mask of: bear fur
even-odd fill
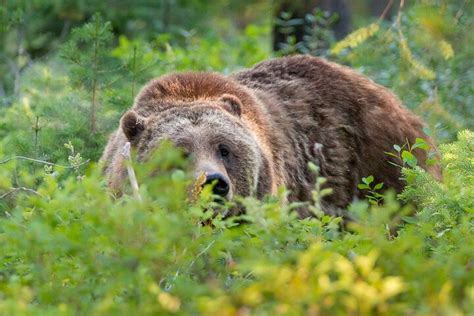
[[[393,188],[399,193],[404,185],[399,168],[390,163],[401,163],[385,153],[393,150],[393,144],[414,144],[417,137],[425,138],[431,146],[431,140],[424,134],[422,121],[402,105],[392,92],[351,69],[319,58],[307,56],[291,56],[264,61],[249,69],[227,76],[214,73],[192,72],[171,74],[151,81],[139,93],[131,110],[122,117],[121,126],[111,137],[102,158],[105,166],[109,185],[119,192],[126,175],[120,150],[128,140],[137,151],[139,160],[146,160],[162,139],[167,138],[190,154],[197,172],[222,172],[230,181],[230,191],[227,197],[253,195],[260,198],[268,194],[276,194],[278,186],[284,185],[289,191],[288,201],[310,201],[316,175],[307,167],[310,161],[320,166],[320,175],[327,179],[327,187],[333,188],[333,193],[324,199],[323,207],[327,213],[336,214],[338,210],[345,208],[353,199],[365,195],[356,187],[362,177],[373,175],[376,183],[383,182],[385,188]],[[423,168],[439,178],[439,170],[424,164],[426,152],[417,148],[414,153]],[[311,215],[303,207],[299,212],[302,217]]]

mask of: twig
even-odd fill
[[[213,245],[215,242],[215,240],[212,240],[203,250],[199,252],[189,265],[188,269],[192,268],[195,263],[197,259],[207,252]]]
[[[12,160],[26,160],[32,162],[44,164],[46,165],[60,167],[70,169],[75,168],[81,166],[90,162],[90,158],[85,161],[81,163],[76,166],[67,166],[53,163],[41,160],[31,158],[22,156],[12,156],[14,157],[7,158],[1,161],[0,160],[0,164],[3,164],[8,162]]]
[[[215,242],[215,240],[212,240],[203,250],[196,255],[196,256],[191,262],[188,267],[188,270],[192,268],[195,263],[197,259],[207,252],[212,246]],[[172,282],[174,282],[179,275],[182,267],[178,268],[174,275],[172,279]],[[170,283],[166,288],[166,290],[170,290],[172,286]]]
[[[130,146],[131,148],[130,142],[127,142],[123,147],[121,154],[124,156],[127,161],[127,171],[132,189],[134,197],[138,199],[139,201],[143,201],[139,192],[139,188],[136,176],[132,165],[132,161],[130,153]]]
[[[402,10],[404,6],[404,0],[400,0],[399,8],[398,9],[396,22],[399,29],[400,31],[401,27],[401,16]]]
[[[383,20],[387,14],[391,7],[393,3],[393,0],[389,0],[386,6],[383,11],[378,20],[379,22]]]
[[[458,24],[461,17],[463,16],[464,12],[463,10],[466,4],[469,0],[465,0],[462,4],[457,13],[456,12],[455,20],[455,24]]]
[[[43,197],[43,195],[36,191],[35,190],[24,187],[16,187],[18,188],[13,188],[9,191],[1,195],[0,194],[0,199],[3,199],[9,195],[18,191],[23,191],[27,192]]]
[[[208,251],[215,242],[215,240],[213,240],[199,253],[198,254],[195,259],[194,259],[190,265],[191,267],[197,259],[201,256]]]
[[[405,38],[402,31],[401,26],[401,18],[402,10],[404,6],[404,0],[400,0],[399,8],[398,9],[396,21],[397,29],[400,41],[405,41]]]
[[[39,116],[36,116],[36,119],[34,127],[33,125],[34,137],[34,145],[35,159],[39,158],[38,157],[38,135],[41,128],[39,125]]]

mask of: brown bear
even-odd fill
[[[122,117],[119,129],[112,135],[102,158],[105,164],[109,185],[119,191],[126,175],[120,150],[127,141],[137,150],[139,162],[145,160],[165,137],[191,155],[197,173],[205,172],[207,179],[206,183],[215,182],[214,193],[228,199],[236,195],[261,197],[276,193],[278,187],[284,185],[289,191],[288,201],[310,201],[316,175],[307,167],[310,161],[320,166],[320,175],[327,179],[327,186],[333,189],[333,193],[325,198],[323,205],[325,212],[333,214],[347,206],[354,198],[364,195],[357,186],[363,176],[373,175],[376,182],[381,182],[399,192],[403,187],[400,169],[389,162],[401,163],[385,153],[392,151],[394,144],[414,143],[418,136],[432,143],[423,132],[423,122],[403,106],[392,92],[351,69],[323,59],[309,56],[291,56],[265,61],[250,69],[226,76],[215,73],[194,72],[170,74],[151,81],[139,93],[131,110]],[[425,165],[426,152],[416,149],[415,154],[422,167],[436,175],[440,170]],[[299,212],[302,217],[311,215],[303,207]]]

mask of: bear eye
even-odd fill
[[[220,145],[218,149],[219,151],[220,156],[224,158],[228,157],[230,155],[230,151],[229,150],[226,146],[222,145]]]

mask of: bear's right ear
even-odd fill
[[[133,111],[128,111],[122,118],[120,124],[123,131],[126,137],[132,144],[135,143],[139,136],[145,129],[146,119],[142,117]]]
[[[229,112],[230,113],[238,117],[240,117],[242,112],[242,104],[238,97],[235,96],[230,94],[224,94],[220,97],[219,101],[222,102],[223,108]]]

